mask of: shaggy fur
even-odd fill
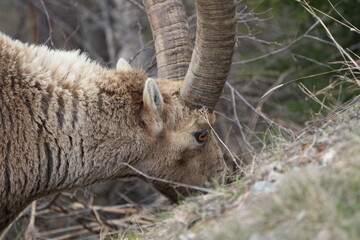
[[[201,111],[187,109],[179,97],[179,90],[181,83],[162,79],[148,80],[144,72],[125,68],[121,71],[105,68],[95,63],[77,51],[70,52],[51,50],[44,46],[27,45],[11,39],[0,33],[0,231],[6,227],[31,201],[49,194],[65,190],[79,188],[110,179],[141,175],[129,167],[129,165],[150,176],[191,185],[203,186],[205,182],[218,175],[223,166],[221,153],[207,123],[199,113]],[[187,189],[175,188],[166,182],[152,181],[155,187],[170,197],[175,198],[177,192],[185,194]],[[209,131],[208,140],[201,144],[195,140],[194,133],[204,130]],[[213,122],[213,114],[204,113]],[[144,87],[146,80],[149,87]]]

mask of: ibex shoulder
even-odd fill
[[[39,84],[45,88],[49,85],[54,85],[65,89],[74,90],[82,90],[91,94],[97,94],[100,92],[105,92],[123,94],[127,93],[133,89],[139,89],[143,88],[147,76],[142,70],[119,71],[105,67],[90,59],[85,53],[81,53],[80,50],[76,50],[68,51],[51,49],[44,45],[31,45],[14,40],[0,32],[0,56],[5,59],[0,62],[0,68],[3,72],[12,69],[24,76],[23,81],[32,81],[30,85]]]

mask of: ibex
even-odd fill
[[[115,70],[103,67],[76,51],[65,51],[51,50],[44,46],[35,46],[21,43],[0,33],[0,231],[6,227],[31,201],[53,193],[82,187],[108,180],[145,174],[165,181],[151,180],[155,188],[174,199],[178,192],[186,194],[186,187],[174,189],[170,182],[175,182],[202,187],[207,181],[217,177],[223,168],[222,155],[208,123],[214,124],[213,109],[220,96],[230,68],[234,45],[236,22],[235,0],[197,0],[197,35],[194,50],[191,57],[191,40],[184,9],[180,0],[144,0],[154,36],[157,58],[159,79],[148,78],[144,72],[132,69],[127,63],[121,60]]]

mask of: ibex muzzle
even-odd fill
[[[165,53],[165,59],[158,59],[161,78],[155,80],[147,77],[142,71],[134,70],[125,61],[120,60],[116,69],[107,69],[91,61],[85,56],[75,51],[69,52],[51,50],[44,46],[31,46],[11,39],[0,33],[0,230],[5,228],[31,201],[55,192],[83,187],[102,181],[132,176],[146,177],[151,176],[149,180],[159,190],[171,198],[176,198],[176,193],[187,194],[189,190],[183,186],[202,186],[218,176],[224,167],[220,150],[209,126],[214,123],[214,115],[212,111],[221,92],[229,70],[233,50],[236,20],[234,0],[227,0],[219,5],[217,0],[198,0],[198,36],[190,65],[186,75],[169,62]],[[153,7],[154,1],[143,1],[150,12],[162,4]],[[154,34],[156,42],[165,34],[157,29]],[[168,6],[179,6],[179,1],[167,0]],[[166,45],[157,44],[157,52],[164,52],[162,47]],[[183,74],[184,81],[172,81]],[[191,60],[184,57],[182,66]],[[181,187],[177,187],[175,183],[182,183]]]

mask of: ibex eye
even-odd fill
[[[201,131],[194,133],[194,136],[198,143],[202,143],[206,141],[208,136],[208,131],[206,130],[202,130],[204,131]]]

